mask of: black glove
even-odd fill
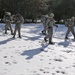
[[[55,26],[58,27],[58,25]]]
[[[59,26],[57,25],[53,25],[57,27]]]

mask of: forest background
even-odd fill
[[[63,19],[70,18],[73,16],[75,16],[75,0],[0,0],[0,18],[2,19],[4,15],[4,12],[7,11],[11,12],[11,14],[15,14],[18,13],[23,14],[21,15],[25,18],[23,19],[31,19],[32,21],[33,23],[34,21],[34,20],[38,19],[42,16],[40,15],[45,15],[51,13],[52,11],[55,15],[54,19],[55,18],[57,20]]]

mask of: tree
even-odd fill
[[[47,6],[48,7],[46,3],[48,0],[47,1],[45,0],[8,0],[4,1],[6,0],[1,0],[1,11],[3,11],[3,10],[11,12],[13,14],[20,13],[25,17],[23,18],[27,18],[32,19],[33,22],[35,18],[36,19],[40,16],[42,15],[40,14],[46,14],[47,10]]]
[[[71,18],[73,16],[75,16],[75,7],[74,9],[75,5],[75,0],[51,0],[47,3],[49,3],[48,6],[49,4],[48,11],[49,9],[48,13],[49,11],[54,13],[55,15],[55,19],[60,20],[60,19]]]

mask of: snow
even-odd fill
[[[31,23],[27,24],[23,24],[21,30],[22,39],[19,39],[17,34],[16,36],[16,39],[12,39],[12,37],[14,36],[10,35],[10,31],[8,31],[8,35],[4,34],[4,25],[6,25],[1,23],[0,26],[0,75],[75,75],[75,40],[74,42],[72,34],[69,35],[70,40],[66,40],[64,39],[65,37],[66,32],[67,28],[64,25],[58,24],[58,28],[54,27],[53,42],[55,42],[55,44],[53,45],[47,45],[45,42],[44,44],[43,38],[46,36],[41,33],[42,29],[43,31],[43,26],[40,22],[40,24],[35,24]],[[14,24],[12,24],[13,28],[14,31]]]

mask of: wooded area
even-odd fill
[[[72,18],[70,17],[75,16],[75,0],[0,0],[0,18],[2,18],[4,14],[5,11],[7,11],[11,12],[11,14],[21,13],[23,15],[24,19],[32,19],[34,22],[34,19],[40,18],[41,15],[47,14],[53,12],[55,15],[55,19],[58,20],[68,18]]]

